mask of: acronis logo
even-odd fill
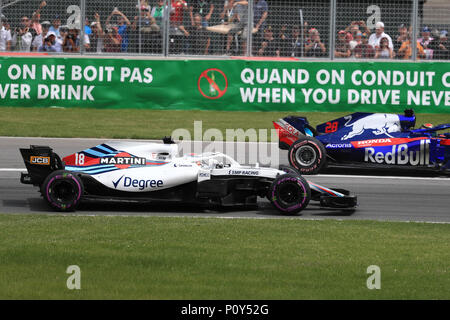
[[[332,144],[330,143],[325,146],[328,149],[335,149],[348,148],[352,148],[352,144],[348,143],[344,143]]]

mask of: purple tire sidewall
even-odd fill
[[[272,200],[275,196],[276,186],[280,185],[283,182],[288,180],[296,182],[302,189],[305,195],[306,194],[307,194],[306,188],[304,184],[300,179],[293,177],[286,177],[284,178],[279,180],[276,185],[272,187]],[[293,206],[286,208],[281,207],[277,202],[276,200],[271,202],[281,211],[290,212],[303,206],[307,198],[308,197],[303,197],[303,198],[302,202]]]
[[[53,205],[61,209],[61,205],[51,200],[49,193],[50,186],[51,186],[53,181],[62,178],[69,178],[73,180],[76,184],[78,188],[78,195],[76,199],[73,203],[68,204],[66,208],[70,208],[71,206],[77,204],[81,196],[81,186],[77,179],[71,174],[69,174],[65,177],[62,175],[57,175],[51,178],[49,182],[47,183],[46,188],[46,197],[49,202]]]

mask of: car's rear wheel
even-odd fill
[[[307,206],[311,197],[311,191],[309,185],[305,179],[297,174],[289,174],[291,173],[278,176],[272,183],[268,197],[272,204],[276,208],[285,215],[293,215],[297,214]]]
[[[44,198],[52,208],[58,211],[74,211],[80,202],[84,192],[84,188],[81,179],[73,173],[63,170],[59,170],[53,172],[47,176],[41,187],[41,192]]]
[[[326,151],[323,145],[320,141],[313,137],[307,137],[305,136],[294,142],[290,147],[288,153],[288,158],[290,165],[296,169],[302,174],[317,174],[325,164],[326,158]]]

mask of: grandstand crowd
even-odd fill
[[[50,20],[41,21],[41,15],[48,4],[43,0],[30,17],[23,14],[17,22],[1,14],[0,51],[33,52],[59,52],[72,53],[82,51],[96,53],[141,53],[158,54],[162,52],[165,15],[169,10],[164,4],[164,0],[141,0],[134,10],[135,15],[129,17],[117,8],[112,8],[108,16],[102,16],[97,12],[85,17],[83,33],[76,24],[63,25],[61,15],[55,13]],[[168,28],[169,53],[189,55],[246,55],[247,47],[249,1],[227,0],[171,0]],[[274,22],[282,19],[274,19],[269,11],[268,0],[254,0],[253,7],[252,54],[256,56],[289,57],[329,57],[328,39],[324,39],[313,22],[305,22],[301,25]],[[412,59],[412,27],[404,24],[399,25],[396,34],[386,34],[384,22],[377,22],[372,32],[363,21],[352,21],[346,28],[337,32],[333,55],[337,58],[382,59]],[[450,60],[450,48],[447,31],[422,26],[416,42],[417,59],[431,59]]]

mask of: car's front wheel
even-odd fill
[[[268,197],[274,207],[284,214],[287,215],[293,215],[297,214],[307,206],[311,197],[311,191],[309,185],[305,179],[297,174],[288,174],[279,175],[272,183]]]

